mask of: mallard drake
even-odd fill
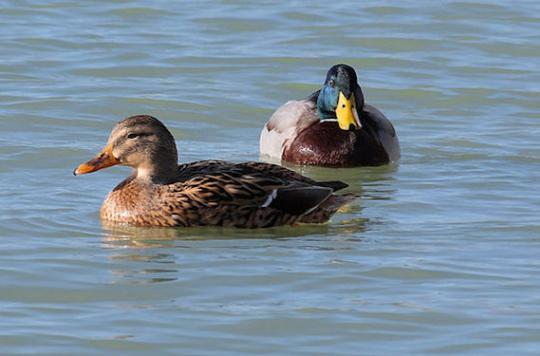
[[[120,223],[137,226],[224,226],[248,228],[269,227],[297,223],[321,223],[326,221],[342,206],[355,198],[354,194],[335,195],[334,191],[344,188],[346,184],[338,181],[328,182],[317,182],[288,169],[273,164],[252,162],[236,163],[213,160],[200,161],[178,165],[176,144],[171,133],[159,120],[150,116],[140,115],[126,118],[118,123],[112,131],[106,146],[96,157],[78,166],[74,171],[74,175],[81,175],[116,165],[125,165],[133,168],[133,173],[109,193],[100,210],[100,217],[108,223]]]
[[[342,167],[386,164],[398,160],[400,156],[400,145],[395,129],[389,120],[375,107],[365,103],[363,92],[357,82],[357,75],[353,68],[344,64],[338,64],[329,69],[323,87],[305,99],[289,101],[276,110],[264,127],[260,135],[260,155],[297,164]]]

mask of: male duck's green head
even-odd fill
[[[330,68],[327,74],[323,88],[321,90],[317,100],[317,109],[321,120],[333,120],[337,119],[339,126],[342,130],[348,130],[359,129],[362,127],[359,116],[364,104],[364,97],[361,89],[357,82],[357,77],[354,69],[348,65],[342,64],[337,64]]]

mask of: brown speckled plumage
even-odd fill
[[[346,184],[339,182],[316,182],[295,172],[277,165],[256,162],[236,163],[212,160],[172,165],[172,160],[176,160],[176,149],[170,133],[157,119],[147,116],[137,116],[122,120],[112,132],[107,148],[94,159],[76,169],[75,174],[85,174],[115,164],[129,165],[134,168],[133,174],[117,186],[106,198],[100,212],[100,217],[108,222],[139,226],[219,226],[253,228],[291,224],[299,222],[312,223],[321,223],[326,221],[342,206],[355,198],[353,194],[335,195],[332,191],[344,188]],[[118,163],[104,163],[108,158]],[[133,132],[138,133],[139,137],[133,137]]]

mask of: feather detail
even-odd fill
[[[208,225],[253,228],[274,226],[293,223],[302,221],[304,215],[311,214],[333,194],[333,190],[343,188],[347,184],[340,182],[318,182],[283,167],[265,163],[249,162],[237,164],[223,161],[200,161],[178,166],[178,179],[171,184],[150,186],[130,177],[111,192],[104,203],[101,212],[101,217],[107,221],[138,226],[203,226]],[[328,220],[332,214],[325,212],[317,216],[321,219],[309,218],[310,222],[322,223]]]
[[[301,222],[321,223],[327,221],[344,199],[340,200],[333,192],[347,185],[337,181],[320,183],[286,168],[272,164],[255,162],[235,163],[217,160],[199,161],[178,165],[174,138],[160,121],[146,114],[123,119],[113,130],[106,147],[99,156],[78,167],[75,171],[81,174],[92,172],[117,163],[133,167],[134,173],[114,188],[107,196],[100,211],[101,218],[109,223],[139,226],[224,226],[248,228],[257,228],[283,225]],[[137,139],[129,139],[135,131]]]
[[[315,110],[315,104],[309,100],[301,100],[297,101],[289,101],[276,110],[264,127],[260,135],[260,154],[277,159],[281,159],[283,153],[295,139],[299,132],[311,125],[319,120]]]

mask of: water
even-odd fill
[[[0,308],[0,352],[5,353],[201,353],[355,354],[454,353],[538,354],[540,343],[540,224],[539,67],[540,5],[535,1],[511,2],[484,1],[350,2],[258,2],[248,5],[239,0],[199,2],[117,1],[2,1],[0,13]],[[212,158],[240,161],[258,159],[258,131],[275,108],[288,99],[304,97],[317,89],[330,65],[344,62],[356,67],[368,102],[380,108],[396,124],[403,152],[400,166],[341,170],[293,167],[317,179],[340,178],[363,198],[327,225],[248,231],[213,229],[111,229],[100,226],[97,211],[106,193],[129,172],[124,168],[114,168],[87,176],[73,178],[71,170],[100,150],[115,122],[131,114],[148,113],[162,119],[176,136],[182,161]]]

